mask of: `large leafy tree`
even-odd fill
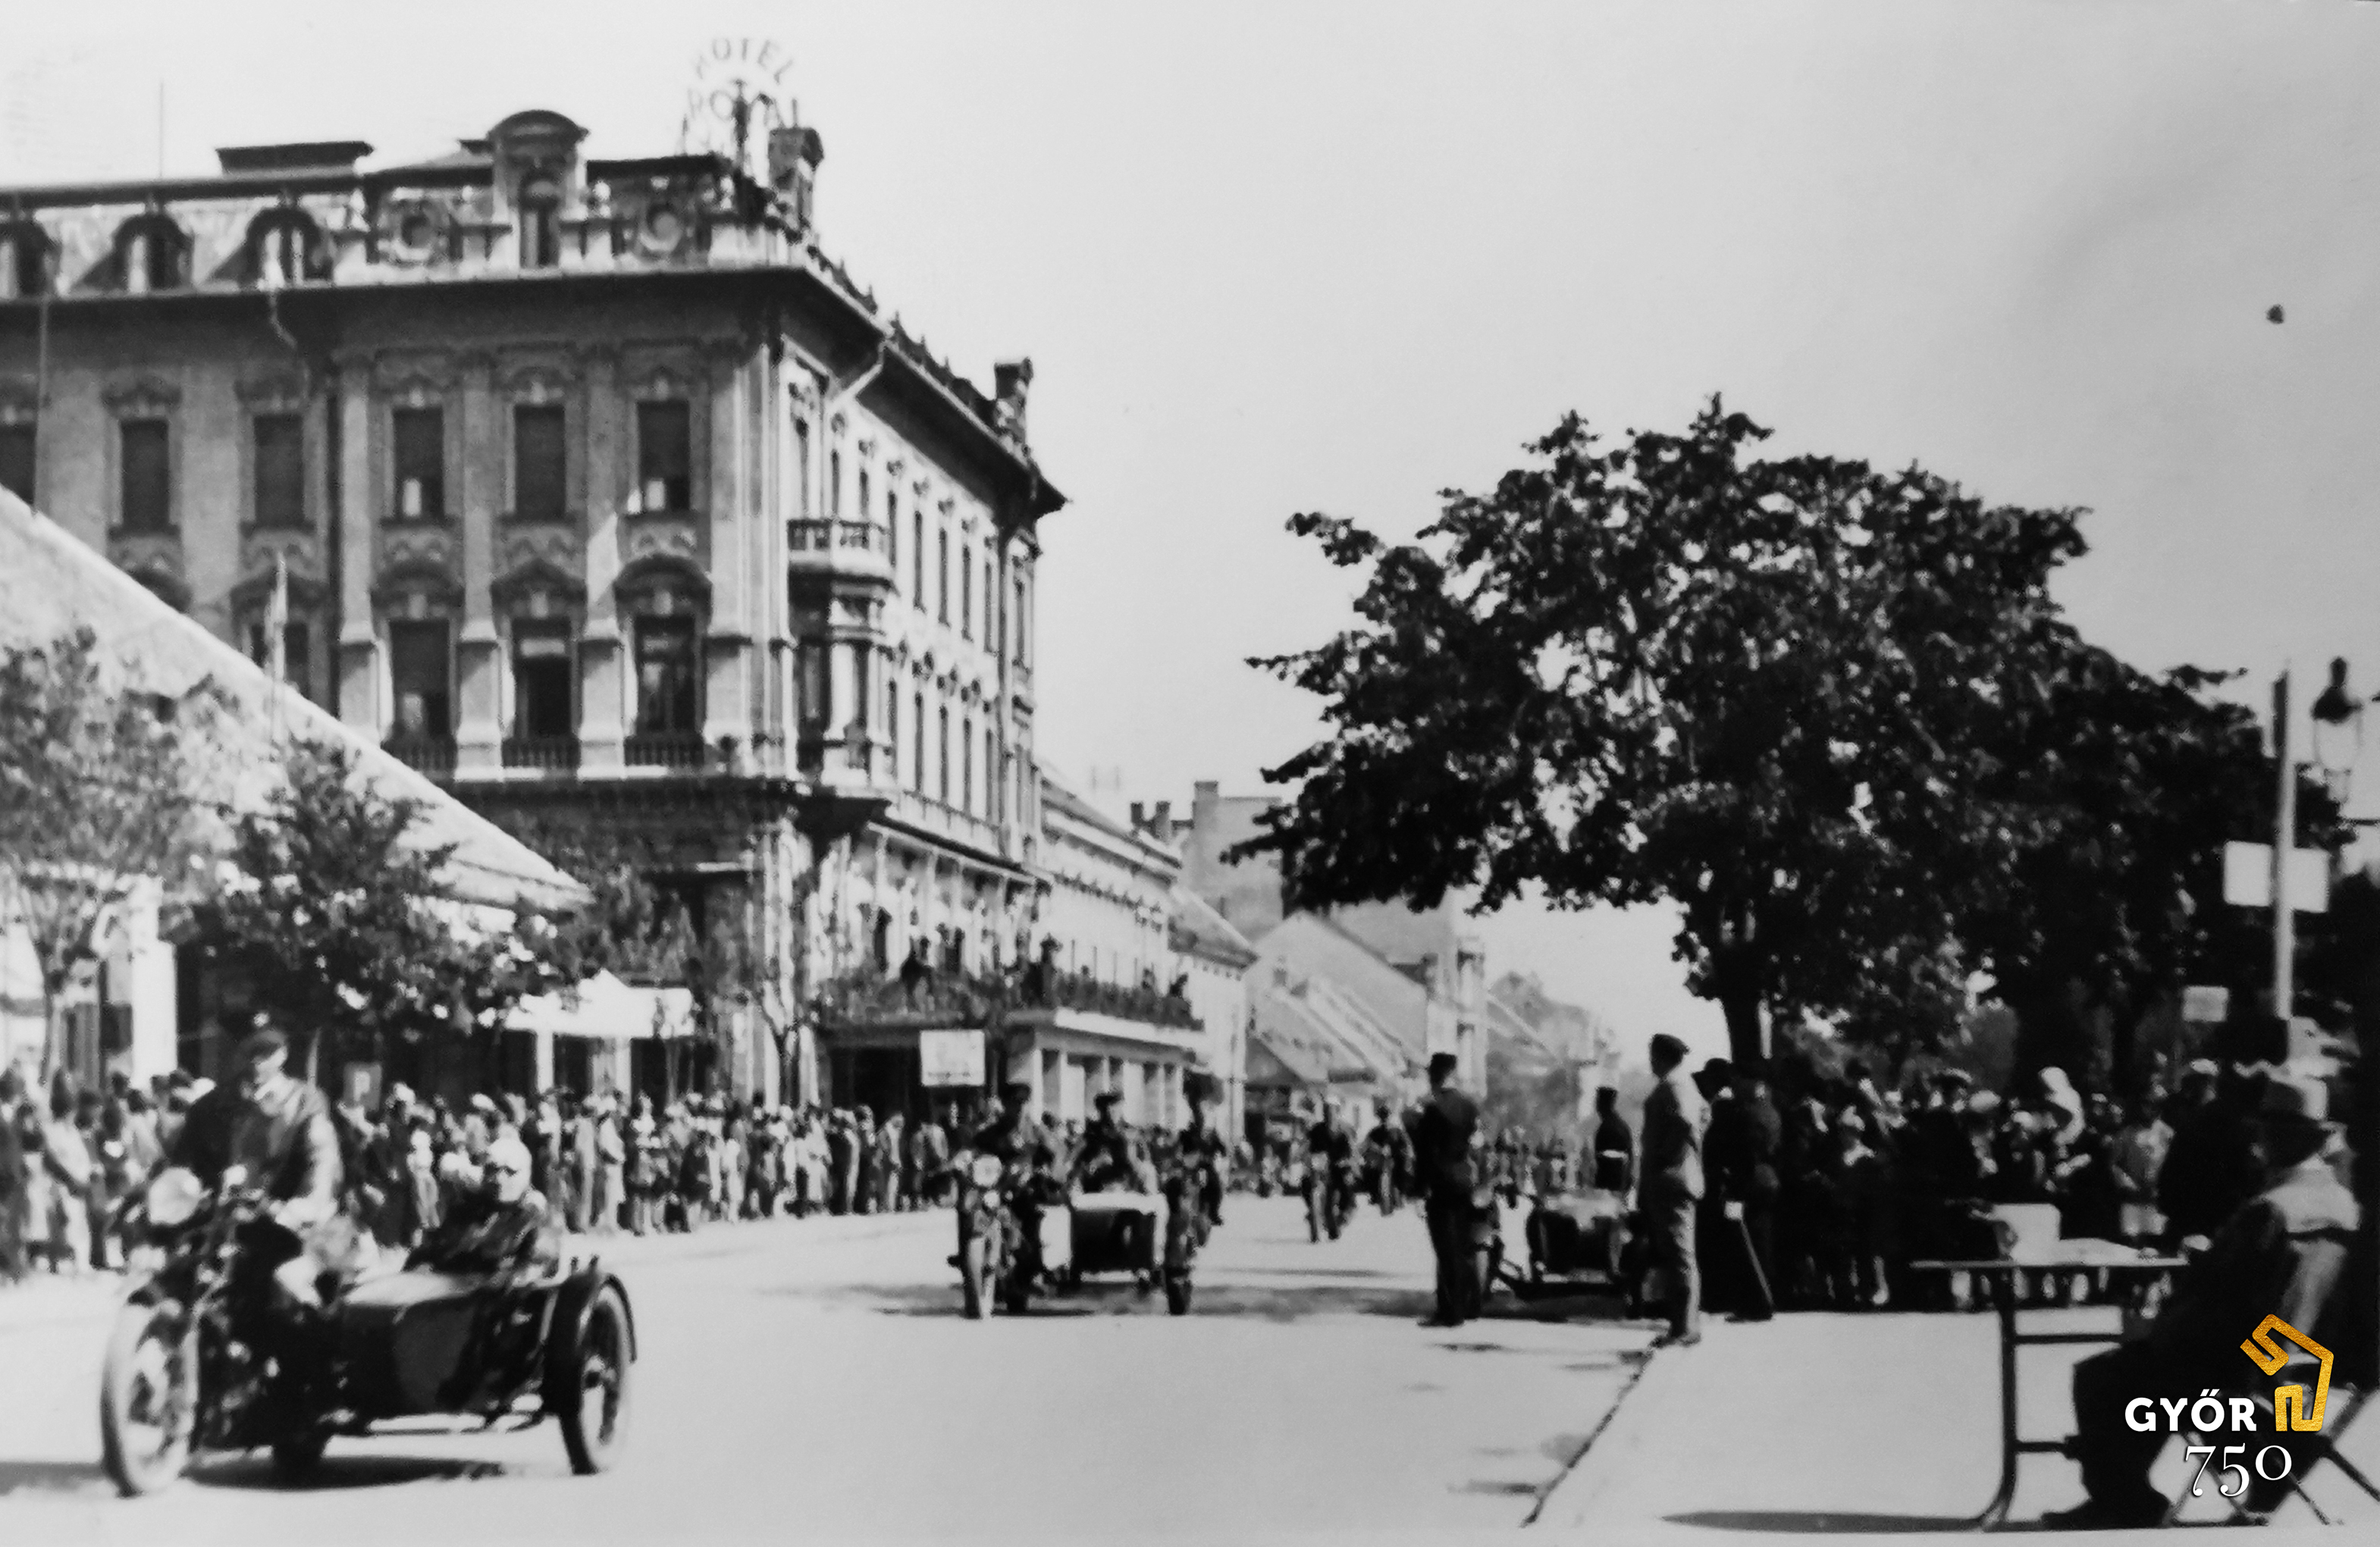
[[[1751,456],[1767,431],[1714,400],[1683,434],[1635,431],[1607,444],[1572,415],[1488,493],[1449,492],[1440,516],[1412,543],[1389,545],[1347,521],[1304,514],[1290,523],[1340,567],[1367,572],[1353,626],[1312,651],[1257,662],[1321,697],[1329,734],[1267,776],[1297,788],[1248,850],[1279,852],[1294,905],[1402,898],[1426,905],[1474,885],[1486,910],[1535,889],[1559,908],[1670,900],[1683,919],[1675,944],[1693,990],[1719,1003],[1738,1058],[1764,1051],[1763,1020],[1811,1012],[1895,1024],[1919,1040],[1949,1029],[1961,923],[1996,893],[1998,855],[2037,837],[2038,819],[2006,790],[2007,722],[2046,699],[2066,639],[2046,586],[2054,569],[2083,550],[2073,512],[1989,506],[1920,467],[1885,473],[1854,459]],[[1947,991],[1897,996],[1903,981]]]
[[[2046,695],[2006,727],[2010,744],[1994,780],[1994,798],[2030,816],[1965,927],[1968,962],[1991,977],[1991,993],[2019,1013],[2018,1068],[2056,1064],[2080,1074],[2103,1063],[2119,1085],[2138,1074],[2133,1044],[2140,1022],[2191,980],[2228,986],[2242,1006],[2270,981],[2269,916],[2222,903],[2223,845],[2231,838],[2269,841],[2274,814],[2274,774],[2253,711],[2215,695],[2224,678],[2192,667],[2153,677],[2070,635],[2063,641]],[[2301,781],[2297,842],[2334,850],[2349,838],[2337,804],[2318,784]]]
[[[525,912],[503,927],[440,900],[451,848],[420,841],[416,830],[426,815],[419,802],[382,794],[359,774],[356,755],[342,744],[296,741],[285,751],[284,779],[262,805],[236,819],[227,852],[217,864],[217,888],[192,909],[189,945],[246,979],[255,1003],[279,1012],[308,1039],[309,1059],[320,1060],[326,1037],[341,1054],[384,1058],[398,1045],[441,1036],[479,1056],[492,1073],[497,1034],[517,1000],[575,980],[585,969],[569,952],[553,920]]]
[[[25,931],[39,964],[45,1015],[43,1070],[54,1069],[63,1053],[63,1002],[77,968],[104,953],[117,921],[140,888],[156,887],[169,900],[188,881],[208,813],[203,792],[207,718],[220,707],[208,683],[173,700],[140,691],[115,670],[88,628],[52,641],[0,653],[0,923],[14,919]]]

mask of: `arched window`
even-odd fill
[[[34,297],[50,289],[50,260],[55,245],[39,223],[27,219],[0,224],[0,299]]]
[[[115,256],[122,288],[128,293],[138,294],[182,288],[188,281],[189,239],[180,227],[161,212],[152,211],[126,221],[116,233]]]
[[[321,231],[310,216],[294,206],[283,206],[261,213],[250,224],[247,243],[249,272],[253,284],[270,289],[328,276],[328,261]]]

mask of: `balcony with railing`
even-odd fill
[[[432,778],[448,778],[454,774],[456,767],[456,743],[453,738],[418,735],[391,736],[383,744],[384,749],[416,770]]]
[[[985,852],[1017,860],[1023,856],[1011,852],[1001,825],[929,796],[907,790],[896,794],[891,815],[929,835]]]
[[[503,765],[508,769],[560,774],[575,773],[579,766],[579,744],[576,737],[515,737],[506,739],[503,746]]]
[[[931,969],[913,965],[889,971],[865,965],[831,979],[813,998],[821,1024],[852,1026],[982,1027],[1004,1019],[1048,1020],[1048,1012],[1072,1010],[1174,1031],[1197,1032],[1203,1025],[1186,998],[1153,988],[1109,984],[1086,973],[1068,973],[1037,963],[994,974]]]
[[[867,521],[834,519],[793,519],[786,522],[789,567],[797,570],[826,571],[863,571],[890,580],[892,574],[886,528]]]
[[[624,743],[624,760],[629,767],[654,767],[677,771],[700,771],[707,764],[707,747],[698,731],[669,731],[629,735]]]

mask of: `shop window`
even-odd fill
[[[515,488],[514,514],[524,521],[558,521],[565,516],[566,464],[564,408],[552,405],[519,405],[514,410],[515,449]]]
[[[391,673],[395,713],[393,735],[401,738],[443,740],[453,736],[450,625],[443,619],[393,621],[390,624]]]
[[[259,527],[302,528],[306,524],[304,436],[302,417],[293,414],[258,415],[252,421],[254,519]]]
[[[443,410],[437,406],[396,409],[392,417],[395,512],[401,518],[436,520],[443,517],[444,429]]]
[[[515,622],[512,633],[516,738],[533,741],[561,741],[575,735],[574,692],[575,680],[568,622],[558,620]]]
[[[681,512],[691,508],[689,408],[685,401],[639,402],[637,408],[638,483],[644,512]]]
[[[162,418],[127,419],[120,424],[122,526],[128,531],[160,532],[172,530],[172,514],[168,424]]]
[[[637,731],[640,735],[696,733],[699,731],[698,683],[694,619],[686,616],[639,618],[635,626],[635,660],[638,684]]]
[[[0,424],[0,486],[30,505],[35,502],[36,432],[34,424]]]

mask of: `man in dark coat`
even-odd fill
[[[2166,1423],[2137,1431],[2127,1420],[2128,1407],[2142,1399],[2196,1397],[2204,1390],[2258,1397],[2294,1380],[2311,1391],[2316,1381],[2308,1354],[2277,1335],[2268,1335],[2296,1367],[2267,1373],[2252,1361],[2243,1345],[2272,1316],[2317,1341],[2330,1335],[2323,1324],[2361,1223],[2361,1208],[2325,1158],[2330,1137],[2327,1088],[2318,1081],[2278,1076],[2265,1089],[2257,1119],[2265,1185],[2221,1227],[2204,1253],[2180,1278],[2145,1337],[2084,1360],[2074,1371],[2075,1450],[2088,1498],[2082,1505],[2045,1518],[2051,1529],[2148,1527],[2162,1523],[2167,1500],[2149,1481],[2149,1471],[2169,1436]],[[2243,1504],[2254,1514],[2276,1506],[2287,1484],[2265,1481],[2261,1471],[2249,1483]],[[2291,1435],[2273,1429],[2270,1407],[2262,1407],[2253,1436],[2229,1432],[2208,1439],[2218,1445],[2235,1437],[2289,1446]],[[2284,1479],[2301,1470],[2292,1465],[2278,1471]]]
[[[1687,1047],[1680,1039],[1663,1033],[1652,1038],[1648,1059],[1658,1082],[1645,1102],[1641,1206],[1650,1233],[1653,1263],[1669,1275],[1665,1289],[1671,1326],[1656,1346],[1690,1346],[1699,1341],[1700,1282],[1695,1246],[1695,1214],[1705,1190],[1703,1143],[1708,1119],[1706,1106],[1682,1067]]]
[[[1739,1217],[1742,1227],[1736,1245],[1748,1245],[1750,1260],[1735,1298],[1736,1311],[1747,1320],[1767,1320],[1773,1311],[1776,1267],[1774,1251],[1775,1222],[1780,1188],[1779,1159],[1782,1122],[1769,1095],[1765,1071],[1756,1064],[1747,1064],[1738,1071],[1728,1110],[1730,1118],[1722,1154],[1719,1123],[1715,1116],[1710,1134],[1711,1158],[1722,1178],[1722,1231],[1732,1236]]]
[[[1451,1052],[1432,1055],[1427,1070],[1432,1091],[1417,1109],[1413,1134],[1417,1184],[1422,1191],[1428,1231],[1437,1263],[1437,1310],[1431,1324],[1452,1328],[1477,1313],[1485,1287],[1478,1283],[1473,1265],[1472,1238],[1475,1209],[1474,1192],[1479,1179],[1474,1151],[1480,1118],[1475,1102],[1451,1084],[1459,1061]]]

